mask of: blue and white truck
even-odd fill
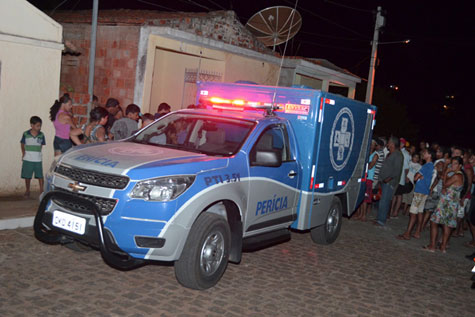
[[[376,108],[371,105],[319,90],[222,83],[200,83],[197,89],[199,109],[187,109],[173,112],[159,119],[126,140],[76,147],[59,157],[52,165],[46,176],[46,186],[34,223],[35,236],[41,241],[52,244],[65,244],[80,249],[88,247],[99,249],[107,264],[120,269],[130,269],[151,261],[173,261],[177,279],[184,286],[196,289],[204,289],[214,286],[221,278],[229,262],[239,263],[243,251],[263,247],[290,239],[290,229],[309,230],[313,241],[322,244],[330,244],[337,239],[344,215],[350,216],[363,199],[369,147],[375,122]]]

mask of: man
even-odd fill
[[[155,113],[154,118],[155,120],[163,116],[171,111],[171,108],[167,103],[163,102],[158,106],[157,113]]]
[[[124,139],[131,136],[134,132],[138,130],[138,120],[140,117],[140,109],[137,105],[133,104],[129,104],[126,109],[126,116],[122,118],[115,121],[110,131],[113,137],[113,140],[119,140]]]
[[[404,157],[403,164],[403,171],[400,177],[399,184],[396,189],[394,197],[391,204],[391,211],[390,216],[393,218],[397,218],[399,213],[400,208],[402,201],[402,195],[411,192],[412,188],[412,184],[407,177],[409,170],[409,166],[411,159],[411,157],[405,147],[406,141],[404,138],[400,138],[400,150]]]
[[[374,178],[373,185],[373,189],[377,188],[379,180],[379,173],[385,159],[385,155],[384,150],[385,146],[383,140],[377,137],[376,142],[376,154],[378,155],[378,159],[375,166]]]
[[[386,158],[380,171],[379,178],[381,183],[382,189],[381,199],[379,203],[377,219],[374,221],[374,225],[385,226],[386,221],[391,201],[401,176],[403,165],[403,154],[400,152],[399,147],[400,143],[398,138],[391,136],[387,145],[389,152],[388,156]]]
[[[108,119],[107,123],[105,127],[107,133],[111,136],[110,134],[110,130],[114,123],[116,119],[115,117],[119,111],[121,111],[120,105],[118,100],[114,98],[109,98],[106,102],[105,106],[107,111],[109,112]]]

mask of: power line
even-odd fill
[[[327,22],[337,26],[361,37],[366,38],[366,36],[361,34],[361,33],[354,31],[354,30],[339,24],[331,20],[317,14],[310,10],[300,7],[300,9],[314,16]],[[283,1],[290,4],[291,2],[287,0],[285,0]]]
[[[134,0],[138,2],[139,2],[153,6],[163,9],[171,11],[175,11],[177,10],[164,6],[160,5],[150,2],[143,0]]]
[[[332,48],[342,50],[357,52],[367,52],[367,50],[359,49],[355,49],[343,47],[336,46],[324,44],[308,41],[303,40],[299,40],[299,42],[316,46],[324,47],[328,48]]]
[[[373,13],[373,11],[371,10],[357,8],[342,4],[338,3],[334,1],[328,0],[324,0],[325,2],[348,9],[356,11],[369,13]]]
[[[226,8],[211,0],[206,0],[212,3],[214,5],[223,10],[227,10]]]
[[[341,40],[355,41],[366,42],[370,41],[369,37],[368,39],[350,38],[333,36],[310,32],[302,31],[300,31],[299,34],[302,34],[314,36],[327,38]]]
[[[69,0],[65,0],[63,1],[53,9],[49,15],[50,16],[52,16],[56,10],[66,2]]]
[[[195,1],[190,0],[184,1],[186,0],[178,0],[181,2],[186,2],[190,4],[192,4],[196,6],[200,7],[209,11],[212,11],[209,7],[205,6],[195,2]]]

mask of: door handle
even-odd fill
[[[288,177],[292,178],[296,176],[297,174],[298,173],[292,170],[288,173]]]

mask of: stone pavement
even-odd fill
[[[218,285],[209,290],[197,291],[184,288],[175,279],[173,265],[164,263],[145,266],[131,271],[120,271],[107,266],[96,251],[79,253],[61,246],[50,246],[35,240],[31,227],[0,231],[0,316],[274,316],[472,316],[475,309],[475,290],[470,289],[473,263],[462,256],[473,251],[461,245],[469,238],[453,238],[447,254],[423,252],[421,246],[429,240],[426,231],[421,240],[401,241],[395,239],[395,235],[402,232],[408,222],[406,217],[389,221],[388,228],[382,229],[369,224],[345,219],[339,239],[330,246],[313,245],[309,233],[292,232],[292,241],[251,253],[245,253],[240,265],[230,264]]]

